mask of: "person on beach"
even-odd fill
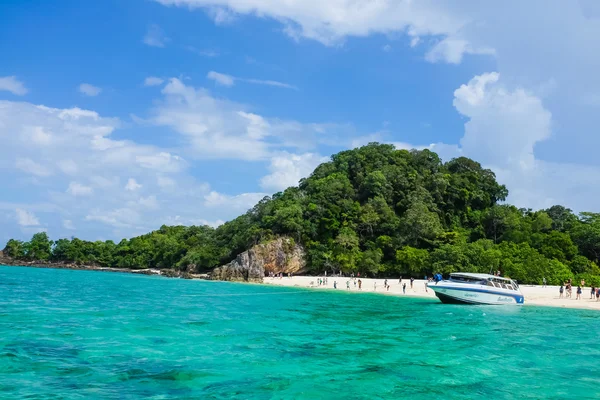
[[[356,288],[357,283],[356,278],[353,282],[354,284],[354,288]]]
[[[564,288],[562,284],[561,285],[559,289],[559,298],[563,298],[563,296]]]
[[[600,288],[596,288],[596,298],[597,302],[600,301]]]
[[[412,290],[413,288],[414,279],[412,276],[410,280],[410,286]]]
[[[377,287],[377,283],[375,280],[374,285],[374,291],[376,291]]]
[[[333,285],[335,290],[336,288],[337,290],[337,281],[334,281]]]
[[[406,283],[404,283],[402,287],[403,289],[403,294],[405,294],[406,290]]]
[[[546,279],[547,278],[543,277],[543,287],[546,287]]]
[[[359,278],[358,280],[358,290],[361,290],[362,284],[362,282]]]
[[[384,288],[387,289],[388,287],[388,281],[386,278],[384,281]]]
[[[591,295],[590,299],[593,299],[595,295],[595,287],[592,286],[591,289]]]
[[[400,276],[399,279],[399,284],[403,283],[402,282],[402,276]]]
[[[428,293],[428,283],[426,280],[424,284],[425,284],[425,292]]]
[[[576,298],[577,300],[581,299],[582,289],[582,287],[580,286],[578,286],[577,289],[576,295],[577,294]]]

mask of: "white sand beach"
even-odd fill
[[[415,280],[411,289],[409,279],[403,279],[401,284],[397,278],[388,280],[389,290],[384,289],[385,279],[360,278],[362,282],[362,290],[358,290],[358,283],[355,287],[353,280],[347,277],[328,277],[328,285],[317,286],[318,277],[310,276],[292,276],[294,277],[275,278],[265,277],[264,284],[294,287],[312,288],[316,290],[334,290],[334,282],[337,282],[337,290],[356,292],[362,292],[379,293],[383,295],[424,297],[435,298],[433,291],[426,289],[424,280]],[[549,306],[556,307],[589,309],[600,310],[600,302],[590,299],[590,287],[583,288],[583,293],[580,300],[576,300],[576,287],[573,288],[572,298],[559,298],[559,286],[548,286],[520,285],[521,290],[525,298],[525,305]],[[402,291],[402,283],[406,283],[406,294]],[[346,288],[346,281],[350,281],[350,289]]]

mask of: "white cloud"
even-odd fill
[[[232,196],[212,191],[204,196],[204,205],[207,207],[226,207],[234,210],[237,212],[243,212],[253,207],[256,203],[268,194],[262,193],[245,193]]]
[[[207,74],[207,78],[212,80],[214,81],[218,84],[225,86],[233,86],[235,82],[235,78],[229,75],[224,74],[213,71],[211,71]]]
[[[15,164],[16,168],[33,175],[41,177],[45,177],[49,176],[53,174],[52,170],[28,158],[18,158]]]
[[[540,143],[540,150],[548,158],[576,163],[585,158],[595,165],[600,165],[595,153],[600,144],[600,135],[595,134],[600,122],[599,104],[600,82],[595,77],[600,66],[600,53],[589,50],[597,47],[596,38],[600,36],[600,7],[592,0],[583,0],[566,2],[509,0],[497,2],[441,2],[433,0],[411,1],[333,0],[327,1],[281,0],[156,0],[164,5],[206,10],[217,7],[238,15],[251,15],[261,18],[270,18],[282,24],[286,33],[295,39],[307,38],[317,40],[327,45],[341,45],[347,37],[359,37],[382,34],[392,38],[404,33],[413,48],[431,62],[459,63],[469,54],[482,54],[492,58],[505,83],[513,87],[519,87],[543,98],[545,106],[552,114],[555,124],[552,140]],[[586,146],[573,146],[573,143],[586,143]],[[549,82],[553,89],[548,92]]]
[[[254,84],[269,86],[288,89],[299,90],[296,86],[281,82],[272,80],[266,80],[245,78],[235,77],[230,75],[219,73],[214,71],[210,71],[207,75],[207,78],[212,80],[216,82],[217,84],[230,87],[234,85],[236,81],[244,82]]]
[[[147,45],[153,47],[158,47],[163,48],[171,40],[167,37],[166,37],[162,29],[156,24],[149,25],[149,27],[142,41]]]
[[[74,230],[76,229],[72,221],[70,220],[63,220],[63,228],[64,228],[68,230]]]
[[[146,77],[144,81],[144,86],[156,86],[161,85],[164,81],[164,79],[157,77]]]
[[[212,97],[206,89],[188,86],[178,79],[172,77],[162,91],[164,98],[163,102],[158,102],[151,120],[157,126],[169,126],[186,138],[190,142],[189,157],[199,158],[257,160],[265,159],[282,147],[296,147],[305,150],[312,148],[322,140],[328,140],[338,131],[342,130],[339,126],[332,124],[303,124],[296,121],[286,121],[271,119],[249,112],[247,106]]]
[[[142,185],[137,183],[137,181],[133,178],[129,178],[127,184],[125,185],[125,189],[128,191],[135,191],[141,188],[142,186]]]
[[[447,37],[440,41],[426,53],[425,59],[430,62],[434,62],[442,61],[454,64],[459,64],[465,54],[495,55],[495,51],[493,48],[485,47],[481,47],[475,48],[466,40],[453,37]]]
[[[465,134],[460,143],[463,150],[466,154],[475,154],[487,162],[498,167],[518,166],[525,168],[533,167],[535,162],[534,151],[534,145],[550,137],[551,131],[551,113],[545,109],[540,99],[520,88],[511,91],[498,83],[499,73],[489,73],[474,77],[467,85],[463,85],[454,92],[454,107],[470,120],[465,124]]]
[[[22,227],[39,226],[40,224],[39,220],[33,213],[23,209],[18,208],[15,210],[15,214],[17,221],[18,225]]]
[[[203,8],[218,22],[231,21],[236,14],[253,14],[259,17],[268,17],[280,21],[285,27],[284,31],[294,39],[303,37],[317,40],[329,46],[339,43],[347,36],[366,36],[373,33],[408,32],[411,36],[428,35],[439,35],[457,31],[469,21],[468,17],[453,10],[451,4],[427,1],[401,1],[341,0],[317,1],[291,0],[283,2],[279,0],[157,0],[160,4],[196,8]]]
[[[281,191],[290,186],[296,186],[300,179],[304,178],[310,175],[317,166],[322,163],[328,161],[328,158],[313,153],[297,154],[282,153],[272,158],[269,168],[271,173],[261,179],[260,183],[262,188],[266,190]]]
[[[167,152],[161,152],[156,154],[148,155],[138,155],[135,159],[138,164],[145,168],[151,169],[163,172],[177,172],[183,169],[185,165],[184,160],[180,157]]]
[[[553,115],[545,108],[541,99],[519,87],[509,89],[502,81],[500,74],[493,72],[476,76],[467,83],[455,90],[453,103],[458,112],[467,118],[464,135],[460,141],[460,145],[437,143],[427,146],[414,146],[404,143],[395,143],[398,148],[427,148],[438,153],[442,159],[447,161],[452,158],[463,155],[481,162],[484,167],[492,169],[495,173],[499,182],[505,184],[510,191],[508,201],[520,207],[545,208],[555,204],[563,204],[577,211],[592,210],[598,209],[595,200],[600,194],[600,167],[582,164],[550,162],[539,159],[535,154],[536,146],[551,137],[553,125]]]
[[[271,80],[249,79],[237,78],[240,80],[249,83],[275,87],[295,90],[299,90],[296,86],[289,84],[281,82]]]
[[[22,96],[28,93],[28,90],[21,81],[20,81],[14,76],[7,76],[3,77],[0,77],[0,91],[7,91],[12,93],[15,95]]]
[[[88,83],[81,83],[78,88],[79,92],[87,96],[93,97],[98,95],[102,92],[101,88]]]
[[[141,215],[136,210],[129,208],[120,208],[109,211],[102,211],[98,209],[94,210],[90,214],[85,217],[85,221],[95,221],[118,228],[134,228],[141,223]]]
[[[91,187],[83,185],[79,183],[75,182],[71,182],[68,187],[66,191],[68,193],[72,195],[73,196],[88,196],[92,194],[93,193],[93,189]]]

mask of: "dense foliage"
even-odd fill
[[[8,241],[4,253],[17,259],[63,261],[129,268],[183,268],[193,263],[201,270],[208,270],[231,259],[253,245],[281,235],[289,236],[306,247],[309,267],[316,273],[325,270],[380,275],[420,276],[457,271],[486,272],[501,270],[503,274],[524,283],[541,283],[544,276],[550,283],[558,283],[568,278],[585,278],[589,283],[600,285],[600,270],[597,265],[600,255],[600,214],[584,213],[578,216],[563,206],[554,206],[546,210],[535,211],[502,204],[509,192],[504,186],[497,183],[494,173],[472,160],[462,156],[443,164],[436,154],[428,150],[416,151],[396,150],[392,145],[373,144],[334,155],[330,162],[322,164],[297,186],[263,199],[245,214],[215,229],[208,227],[163,226],[159,230],[118,243],[61,239],[52,243],[44,233],[35,234],[30,242]]]

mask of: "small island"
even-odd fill
[[[363,147],[335,154],[295,187],[265,198],[244,214],[216,228],[205,226],[163,226],[153,232],[116,243],[110,240],[90,242],[76,238],[52,240],[44,233],[37,233],[27,242],[11,239],[4,248],[0,264],[125,271],[192,278],[196,277],[220,280],[261,282],[272,273],[316,275],[326,271],[330,274],[359,274],[373,278],[430,276],[435,273],[499,271],[522,284],[559,285],[569,279],[600,287],[600,214],[584,212],[577,215],[565,207],[557,205],[544,210],[519,209],[504,202],[508,194],[507,188],[497,182],[494,173],[469,158],[461,157],[443,163],[435,152],[427,150],[397,150],[391,145],[372,143]]]

